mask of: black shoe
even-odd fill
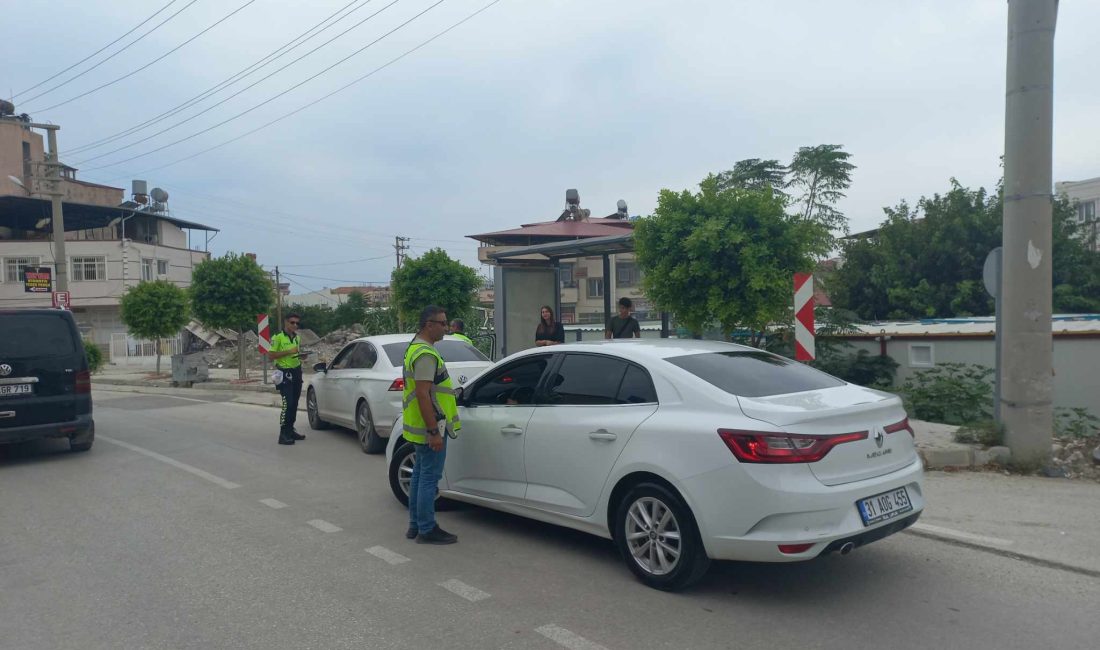
[[[433,530],[425,534],[420,534],[417,538],[417,543],[443,545],[456,543],[458,540],[457,536],[447,532],[442,529],[437,525]]]
[[[278,444],[283,445],[294,445],[295,441],[292,439],[285,439],[281,438],[278,440]]]
[[[296,431],[292,431],[291,434],[291,438],[294,440],[302,440],[306,439],[306,436],[298,433]]]
[[[414,525],[410,525],[405,534],[406,539],[415,539],[419,533],[418,528]]]

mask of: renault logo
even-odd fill
[[[0,376],[7,376],[11,374],[13,369],[10,365],[6,364],[0,364]]]
[[[875,443],[878,448],[882,447],[884,443],[884,435],[881,429],[876,428],[873,436]]]

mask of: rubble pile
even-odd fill
[[[1068,478],[1074,478],[1091,479],[1100,482],[1100,442],[1097,438],[1055,437],[1052,446],[1052,463],[1054,467],[1062,469]]]

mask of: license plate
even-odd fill
[[[860,500],[856,504],[865,526],[892,519],[913,510],[906,487],[902,487],[897,489]]]
[[[10,385],[0,385],[0,397],[32,394],[32,384],[12,384]]]

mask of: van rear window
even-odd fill
[[[762,351],[736,351],[696,354],[665,358],[668,362],[731,394],[744,397],[761,397],[814,390],[845,385],[842,380],[790,359]]]
[[[9,313],[2,317],[4,323],[0,327],[0,360],[64,356],[75,352],[74,338],[70,322],[60,316],[40,314],[30,314],[22,315]]]

